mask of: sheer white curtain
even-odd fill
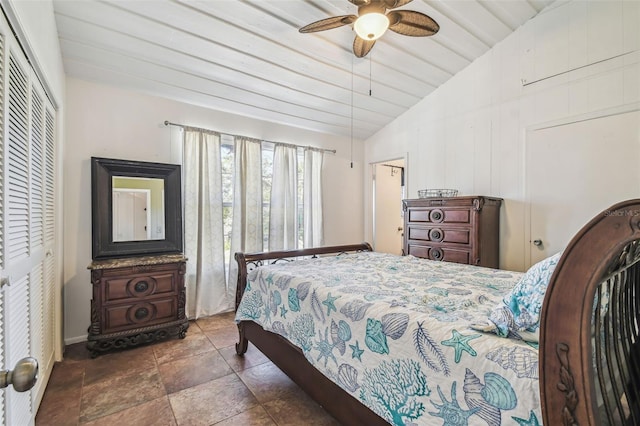
[[[323,217],[322,178],[323,152],[316,150],[306,149],[304,153],[304,176],[303,180],[304,188],[303,192],[304,196],[303,217],[304,215],[304,247],[306,248],[323,246],[324,242]]]
[[[297,243],[297,148],[285,145],[276,144],[274,149],[272,186],[270,204],[269,227],[269,251],[292,249],[296,249]]]
[[[263,228],[262,211],[263,207],[261,142],[258,140],[240,137],[236,137],[234,144],[235,161],[234,168],[234,182],[233,189],[234,193],[230,256],[229,263],[228,297],[234,301],[237,281],[237,264],[234,258],[235,252],[258,252],[263,251]]]
[[[186,127],[184,133],[184,155],[185,243],[185,255],[188,259],[185,280],[187,295],[187,316],[192,319],[211,315],[232,309],[232,299],[229,299],[225,276],[224,246],[223,239],[223,210],[220,139],[220,134]]]

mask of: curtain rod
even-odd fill
[[[335,154],[337,150],[319,148],[310,146],[306,146],[288,143],[271,141],[259,139],[241,135],[236,135],[228,134],[231,136],[251,139],[260,140],[266,142],[284,146],[297,147],[323,152],[326,152]],[[182,128],[191,128],[205,131],[209,132],[224,133],[222,132],[213,131],[209,129],[194,127],[171,122],[165,119],[164,124],[166,126],[174,126]]]

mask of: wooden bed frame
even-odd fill
[[[640,424],[640,199],[621,202],[602,212],[580,230],[566,248],[550,281],[541,312],[539,371],[543,424],[552,426],[563,425]],[[308,363],[301,350],[280,336],[266,331],[259,325],[249,320],[238,323],[240,337],[235,351],[240,355],[244,354],[250,341],[306,392],[344,425],[383,425],[388,423],[339,387]],[[368,243],[254,254],[235,253],[238,264],[238,285],[236,295],[236,311],[245,290],[247,272],[268,262],[288,261],[296,258],[372,250]]]

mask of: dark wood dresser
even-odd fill
[[[482,196],[462,196],[447,198],[428,198],[403,200],[404,218],[404,232],[403,253],[424,258],[498,268],[499,264],[499,248],[500,210],[502,199]]]
[[[88,340],[87,347],[93,357],[104,351],[131,347],[170,337],[185,337],[188,324],[185,312],[185,297],[184,276],[186,268],[186,258],[182,255],[160,255],[144,257],[133,257],[93,261],[90,266],[93,295],[91,303],[91,324],[88,330]]]

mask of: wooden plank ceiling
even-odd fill
[[[73,77],[134,90],[209,108],[326,133],[366,139],[415,104],[547,6],[552,0],[415,0],[399,9],[420,11],[432,17],[441,27],[433,37],[413,38],[387,31],[366,58],[356,58],[351,51],[354,33],[349,26],[311,34],[300,34],[297,29],[314,21],[337,15],[357,14],[357,7],[346,0],[106,0],[54,0],[54,9],[66,73]]]

